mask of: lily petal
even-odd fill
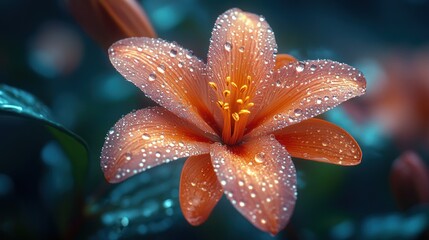
[[[160,39],[143,38],[130,38],[119,41],[112,45],[109,51],[111,61],[114,66],[127,80],[132,82],[143,91],[146,95],[159,104],[180,117],[186,119],[194,124],[204,131],[214,135],[214,131],[206,122],[211,122],[212,115],[208,109],[208,85],[203,73],[205,68],[205,64],[195,57],[190,51],[186,50],[174,43],[169,43]]]
[[[101,161],[101,166],[107,180],[112,183],[122,181],[142,171],[179,158],[208,153],[211,141],[204,137],[200,130],[161,107],[154,107],[137,111],[129,114],[120,119],[108,133],[102,150]]]
[[[187,159],[183,167],[181,176],[179,192],[179,198],[182,212],[188,222],[192,225],[196,226],[205,222],[213,209],[223,195],[223,190],[213,169],[209,154],[192,156]]]
[[[237,210],[259,229],[269,232],[274,235],[284,228],[289,220],[293,211],[297,195],[296,186],[296,175],[295,168],[287,151],[273,136],[266,136],[252,139],[238,146],[230,147],[216,143],[211,146],[210,152],[214,169],[227,197],[232,203]]]
[[[355,165],[360,163],[362,157],[362,153],[358,144],[345,130],[333,124],[323,120],[314,118],[312,118],[274,132],[276,138],[287,150],[293,157],[342,165]]]
[[[275,69],[279,69],[286,65],[287,65],[291,62],[299,61],[296,58],[288,54],[279,54],[276,56]]]
[[[264,87],[269,81],[271,77],[271,71],[274,67],[275,61],[276,44],[273,32],[264,17],[242,11],[235,8],[227,11],[218,17],[213,30],[208,55],[207,71],[210,81],[216,84],[219,97],[224,91],[229,89],[229,82],[233,82],[240,88],[245,85],[251,100],[255,105],[253,109],[257,108],[259,103],[258,99],[263,95],[262,92],[266,90]],[[220,100],[226,101],[215,96],[214,101]]]
[[[156,34],[144,10],[136,0],[68,0],[67,3],[72,13],[76,19],[88,33],[92,37],[106,49],[108,49],[115,41],[128,37],[156,37]]]
[[[311,60],[309,61],[301,61],[291,62],[283,67],[275,71],[274,78],[276,82],[273,87],[273,91],[263,99],[265,108],[260,112],[248,126],[249,131],[253,130],[250,136],[271,132],[302,121],[320,114],[349,99],[364,94],[366,89],[366,81],[362,73],[350,66],[342,63],[328,60]]]

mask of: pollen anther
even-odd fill
[[[239,119],[239,114],[237,112],[233,112],[235,113],[231,113],[233,114],[231,115],[233,119],[237,122],[238,122],[240,118]]]
[[[242,93],[246,91],[248,87],[247,85],[243,85],[242,87],[241,85],[240,92]]]
[[[240,110],[238,114],[240,115],[245,114],[250,114],[250,111],[246,109],[241,109],[243,110]]]
[[[224,97],[228,97],[230,95],[230,91],[228,90],[224,90],[223,93]]]
[[[210,82],[208,83],[211,88],[216,91],[217,91],[218,88],[217,87],[216,83],[212,82]]]

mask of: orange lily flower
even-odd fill
[[[101,158],[101,166],[108,182],[120,182],[133,175],[161,164],[188,156],[182,171],[179,193],[180,207],[189,224],[198,225],[204,222],[224,193],[238,211],[255,226],[274,235],[286,226],[293,211],[297,195],[295,168],[290,156],[342,165],[355,165],[361,161],[361,151],[355,140],[341,128],[322,120],[312,118],[346,100],[365,93],[366,80],[358,70],[345,64],[328,60],[298,61],[286,55],[279,55],[280,64],[276,64],[276,44],[273,32],[263,17],[232,8],[218,17],[211,38],[207,65],[175,43],[170,43],[160,39],[132,38],[122,40],[114,44],[109,50],[110,58],[114,66],[125,78],[133,83],[161,106],[139,110],[127,115],[117,122],[107,135]]]
[[[92,38],[98,42],[102,47],[107,49],[110,45],[118,40],[128,37],[156,37],[156,33],[153,28],[144,10],[136,0],[67,0],[66,2],[71,12],[76,19]]]

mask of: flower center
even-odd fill
[[[221,110],[224,124],[223,123],[222,138],[223,142],[230,145],[237,143],[242,137],[244,133],[248,118],[250,113],[249,109],[254,106],[254,103],[250,101],[250,90],[252,81],[251,76],[247,76],[244,84],[240,85],[233,81],[230,76],[226,77],[223,91],[213,82],[208,83],[211,88],[215,91],[218,99],[217,104]]]

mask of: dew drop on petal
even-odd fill
[[[125,154],[125,158],[127,161],[131,160],[132,154],[128,152]]]
[[[148,80],[151,81],[155,81],[157,77],[155,73],[150,73],[152,74],[149,74]]]
[[[162,73],[163,75],[165,72],[165,66],[161,64],[161,66],[160,64],[157,68],[158,72]]]
[[[150,139],[150,135],[146,133],[145,132],[142,136],[142,139],[145,140],[149,140]]]
[[[313,71],[315,71],[317,68],[317,66],[313,64],[310,66],[310,70]]]
[[[229,52],[231,51],[232,47],[231,43],[230,42],[226,42],[224,46],[225,50]]]
[[[115,131],[112,129],[110,130],[109,131],[110,136],[111,135],[114,134]]]
[[[321,104],[322,103],[322,99],[320,98],[319,97],[316,101],[316,104]]]
[[[257,153],[254,158],[255,160],[255,162],[259,163],[263,163],[265,159],[265,153],[263,152],[259,152],[261,153]]]
[[[176,57],[177,53],[178,53],[176,49],[171,49],[169,54],[171,58],[172,57]]]
[[[244,51],[244,47],[242,45],[239,49],[239,52],[243,53]]]
[[[297,117],[302,115],[302,109],[298,108],[294,110],[295,117],[296,115]]]
[[[305,64],[301,62],[300,61],[296,67],[296,71],[299,72],[300,72],[304,71],[305,65]]]
[[[161,157],[161,153],[160,152],[156,152],[155,155],[157,158]]]
[[[326,147],[328,144],[325,142],[320,143],[322,144],[322,146]]]

